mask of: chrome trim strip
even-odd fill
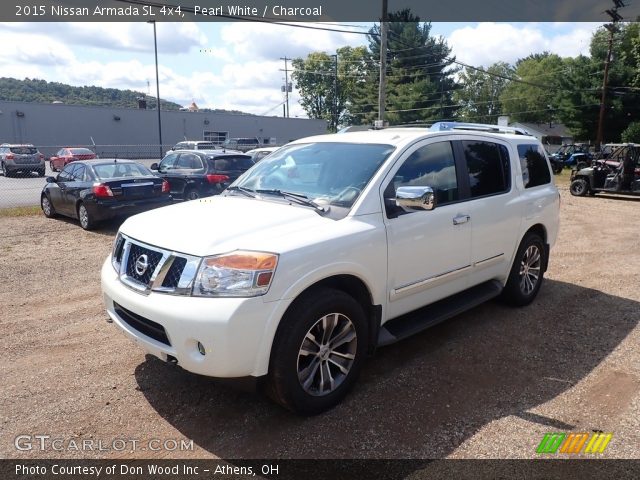
[[[501,253],[500,254],[490,257],[480,261],[474,263],[473,266],[476,268],[483,268],[496,264],[500,262],[504,259],[504,255],[505,254]]]
[[[137,240],[133,240],[126,235],[122,234],[124,242],[122,258],[120,265],[119,278],[124,285],[141,294],[148,295],[153,292],[175,295],[190,295],[193,283],[201,261],[200,257],[193,256],[177,252],[167,250],[141,242]],[[149,285],[145,285],[128,276],[127,271],[130,249],[132,244],[163,254],[150,279]],[[163,287],[162,284],[172,264],[178,257],[185,258],[186,263],[176,288],[168,287]]]
[[[410,293],[438,285],[459,276],[464,273],[473,268],[470,264],[463,267],[446,272],[398,287],[390,292],[390,300],[393,301]]]

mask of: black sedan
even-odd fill
[[[255,164],[249,155],[238,153],[226,153],[222,151],[190,150],[181,151],[172,151],[163,158],[159,165],[155,163],[151,165],[151,170],[158,170],[158,175],[169,181],[172,197],[192,200],[220,193],[231,183],[247,170]]]
[[[168,182],[156,176],[146,167],[136,162],[118,159],[78,161],[67,164],[57,177],[47,177],[41,196],[41,207],[45,216],[51,218],[59,214],[78,219],[82,228],[88,230],[93,229],[98,222],[120,216],[128,216],[171,203],[172,199],[169,190]]]

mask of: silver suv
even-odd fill
[[[5,144],[0,145],[0,170],[7,178],[19,172],[26,174],[33,172],[37,172],[42,178],[45,174],[45,158],[43,154],[39,152],[37,148],[31,144]]]

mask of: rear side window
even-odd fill
[[[521,165],[523,181],[525,188],[530,188],[541,185],[547,184],[551,182],[551,176],[546,158],[542,149],[539,145],[533,144],[522,144],[517,147]]]
[[[178,159],[176,166],[176,168],[181,169],[188,169],[195,170],[203,168],[202,162],[198,155],[192,154],[181,154]]]
[[[471,197],[474,198],[506,192],[510,189],[510,167],[508,150],[502,145],[491,142],[481,141],[461,141],[463,147],[468,173]]]
[[[218,171],[237,170],[246,170],[255,164],[249,156],[238,156],[236,157],[228,157],[216,158],[209,161],[213,162],[213,166],[214,170]]]
[[[70,152],[75,155],[93,155],[93,153],[91,150],[84,148],[74,148],[70,149]]]
[[[32,155],[37,153],[37,149],[34,147],[11,147],[10,150],[12,153],[22,155]]]

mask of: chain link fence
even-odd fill
[[[41,191],[46,182],[45,177],[58,175],[51,170],[50,158],[58,153],[61,149],[69,147],[68,145],[43,145],[36,146],[39,152],[44,156],[45,170],[44,177],[39,175],[37,171],[42,166],[40,162],[33,165],[21,165],[25,170],[9,176],[3,173],[0,177],[0,209],[39,205]],[[135,160],[148,167],[153,163],[158,162],[174,145],[93,145],[75,145],[71,148],[87,148],[96,154],[98,158],[104,159],[113,158]],[[6,172],[6,165],[14,163],[15,158],[5,159],[7,153],[1,153],[6,149],[0,149],[0,172]],[[5,165],[2,169],[2,161]],[[28,171],[31,167],[34,171]]]

